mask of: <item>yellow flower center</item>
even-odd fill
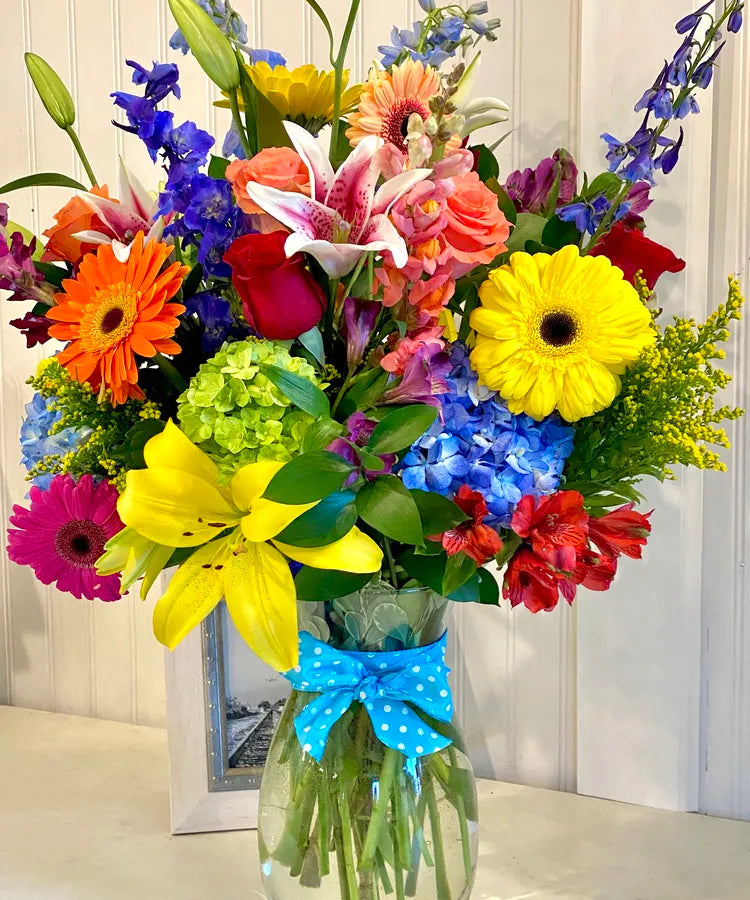
[[[126,283],[121,282],[98,291],[96,296],[97,304],[92,304],[81,322],[81,339],[86,350],[91,351],[101,351],[116,345],[130,334],[137,318],[138,304],[141,294]]]

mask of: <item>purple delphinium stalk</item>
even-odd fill
[[[233,338],[239,340],[249,337],[250,331],[246,324],[237,321],[231,311],[231,303],[220,295],[207,291],[195,294],[185,301],[187,316],[196,315],[202,329],[201,338],[201,347],[206,356],[213,356],[227,339]]]
[[[228,0],[195,0],[196,4],[208,14],[218,26],[222,32],[234,42],[244,48],[248,39],[247,25],[239,14],[233,8]],[[169,43],[172,49],[179,50],[184,54],[188,53],[189,47],[181,31],[177,29],[171,37]]]
[[[712,80],[716,62],[726,42],[714,46],[720,38],[721,28],[725,25],[730,32],[741,29],[743,0],[732,0],[725,4],[723,12],[715,19],[708,11],[712,3],[706,3],[677,22],[676,31],[684,37],[671,62],[666,63],[653,85],[642,96],[635,107],[636,111],[646,111],[645,117],[639,128],[629,141],[621,141],[607,133],[601,136],[608,146],[607,158],[612,172],[616,172],[629,182],[644,180],[653,183],[654,172],[659,169],[667,174],[676,167],[684,139],[683,129],[677,138],[666,137],[664,133],[671,122],[700,111],[694,91],[708,88]],[[702,41],[698,40],[696,34],[706,16],[710,20]]]

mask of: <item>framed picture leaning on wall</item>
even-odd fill
[[[166,654],[167,714],[170,766],[170,799],[171,829],[173,834],[253,828],[257,826],[258,791],[269,745],[289,689],[288,681],[263,663],[253,654],[237,632],[223,602],[205,621],[201,629],[195,629],[173,652]]]

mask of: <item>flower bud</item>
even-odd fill
[[[71,95],[57,74],[43,58],[28,51],[24,56],[26,66],[33,83],[45,108],[55,123],[62,129],[66,129],[75,123],[75,109]]]
[[[469,7],[467,11],[467,15],[485,15],[488,11],[488,3],[484,0],[479,0],[479,2],[472,3]]]
[[[240,69],[234,51],[230,42],[210,16],[192,0],[169,0],[170,10],[192,53],[209,78],[222,90],[228,93],[236,91],[240,84]]]
[[[418,0],[420,6],[424,11],[428,13],[434,10],[436,6],[435,0]]]

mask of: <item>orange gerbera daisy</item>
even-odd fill
[[[57,339],[71,342],[56,358],[77,381],[90,383],[95,390],[111,389],[113,405],[121,404],[129,398],[143,399],[144,395],[137,383],[138,373],[135,356],[152,357],[158,353],[177,354],[182,349],[171,337],[178,325],[177,316],[186,310],[181,304],[167,302],[179,289],[188,269],[177,262],[160,271],[171,250],[170,246],[153,240],[144,245],[144,232],[138,232],[131,246],[128,259],[124,262],[119,261],[111,245],[105,244],[83,258],[76,278],[62,281],[63,292],[55,296],[56,304],[46,315],[58,323],[50,327],[50,334]]]
[[[430,115],[429,100],[440,92],[440,81],[437,70],[418,61],[409,59],[393,67],[391,72],[372,69],[368,81],[364,84],[358,108],[349,118],[350,125],[346,134],[352,145],[356,145],[367,136],[374,134],[395,145],[402,151],[406,151],[406,136],[409,117],[414,113],[418,113],[424,121]]]

